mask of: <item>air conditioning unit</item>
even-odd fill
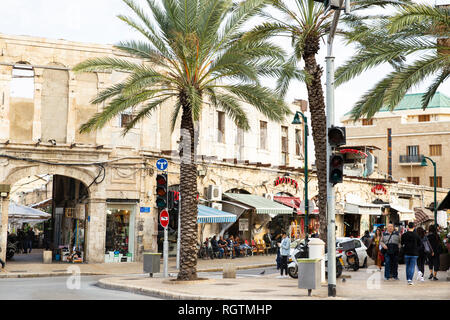
[[[264,193],[264,197],[269,200],[273,201],[274,199],[274,194],[270,193],[266,193],[265,195]]]
[[[222,205],[221,203],[212,203],[211,206],[212,208],[222,211],[223,206]]]
[[[208,190],[208,195],[207,193],[208,199],[208,200],[213,201],[221,201],[222,199],[222,187],[217,185],[209,185]]]

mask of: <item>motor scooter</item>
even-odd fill
[[[288,267],[288,273],[291,278],[298,279],[298,263],[296,259],[307,258],[307,250],[303,239],[293,248],[291,248]],[[342,274],[344,266],[343,257],[343,253],[336,253],[336,277],[339,278]],[[329,256],[325,255],[325,271],[327,276],[328,270],[328,257]]]
[[[352,269],[356,272],[360,267],[359,259],[356,251],[354,241],[349,241],[341,243],[342,249],[341,251],[343,251],[345,255],[347,262],[346,269]]]

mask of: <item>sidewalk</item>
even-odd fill
[[[343,274],[352,278],[337,279],[337,297],[328,299],[328,291],[327,284],[322,284],[321,288],[313,291],[312,297],[308,297],[307,290],[297,288],[297,280],[289,278],[285,279],[277,279],[278,274],[264,275],[252,277],[242,277],[235,279],[223,279],[219,276],[207,280],[182,283],[175,283],[172,279],[163,279],[160,274],[157,278],[137,277],[120,277],[103,279],[98,282],[99,286],[106,289],[119,290],[140,294],[159,296],[168,299],[201,300],[300,300],[307,300],[326,299],[333,300],[436,300],[450,300],[450,282],[446,281],[446,272],[438,272],[439,281],[415,282],[413,286],[407,286],[405,275],[405,265],[400,265],[399,270],[400,281],[384,281],[382,273],[371,268],[367,269],[361,269],[357,272],[348,271]]]
[[[123,263],[99,264],[81,264],[59,263],[46,264],[34,262],[28,259],[17,262],[12,261],[7,263],[5,269],[0,269],[0,278],[21,278],[40,277],[63,276],[67,276],[67,274],[72,272],[69,268],[75,266],[79,267],[82,275],[114,275],[137,274],[143,274],[143,262]],[[275,266],[276,255],[257,255],[259,256],[245,257],[234,259],[223,259],[205,260],[199,259],[197,268],[198,272],[209,272],[222,271],[223,263],[235,263],[238,269],[248,269],[262,267]],[[169,273],[176,273],[176,258],[172,256],[169,260]],[[161,259],[161,272],[163,269],[163,264]]]

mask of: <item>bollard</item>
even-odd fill
[[[229,264],[224,264],[223,271],[223,277],[224,279],[229,278],[236,278],[236,268],[235,264],[227,263]]]
[[[43,264],[52,264],[52,251],[43,251]]]
[[[308,242],[309,248],[309,258],[316,259],[321,259],[320,264],[320,271],[321,283],[326,283],[325,268],[325,244],[321,239],[317,238],[311,238],[309,244]]]

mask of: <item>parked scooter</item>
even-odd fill
[[[6,258],[7,260],[11,260],[15,254],[18,250],[17,246],[17,242],[12,242],[11,239],[8,239],[7,244],[6,254]]]
[[[306,258],[307,254],[305,245],[304,240],[300,241],[295,248],[291,248],[291,250],[288,267],[288,273],[291,278],[298,279],[298,264],[297,259]],[[342,255],[337,253],[336,256],[336,277],[339,278],[342,274],[344,266]],[[325,254],[325,271],[327,275],[328,269],[328,258]]]
[[[345,255],[347,262],[346,269],[352,269],[356,272],[360,267],[359,259],[356,251],[354,242],[352,241],[348,241],[346,242],[341,243],[342,249]]]

